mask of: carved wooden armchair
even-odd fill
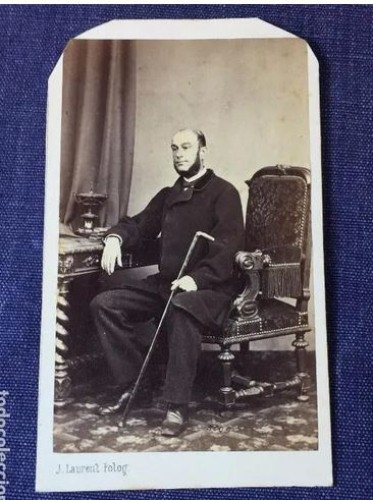
[[[220,344],[221,349],[218,358],[223,368],[223,385],[219,392],[219,400],[226,406],[230,406],[243,397],[262,394],[269,397],[277,390],[297,388],[299,400],[308,400],[309,377],[306,367],[305,349],[309,345],[303,336],[312,329],[309,324],[308,311],[311,249],[310,208],[310,171],[302,167],[277,166],[261,168],[248,183],[249,189],[249,198],[247,210],[245,250],[236,254],[236,264],[245,282],[244,290],[235,300],[230,314],[221,331],[207,333],[202,340],[206,343]],[[296,337],[292,344],[295,348],[297,370],[292,379],[276,383],[256,382],[233,371],[234,354],[230,347],[239,343],[241,354],[245,353],[251,341],[291,335]]]

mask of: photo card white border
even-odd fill
[[[36,491],[82,491],[224,487],[319,486],[332,486],[331,444],[324,281],[320,123],[319,82],[318,62],[308,46],[310,141],[312,172],[312,222],[314,291],[317,371],[317,392],[319,447],[316,451],[290,451],[286,452],[262,451],[219,452],[93,453],[66,454],[53,452],[53,418],[56,303],[59,228],[58,223],[59,204],[61,115],[62,95],[62,55],[49,79],[47,121],[47,162],[45,186],[45,213],[41,336],[36,482]],[[134,20],[112,21],[83,33],[78,39],[176,39],[295,38],[291,34],[258,19],[229,19],[225,20]],[[88,466],[89,471],[94,467],[98,471],[64,475],[58,473],[59,467],[64,468],[70,466]],[[116,471],[104,465],[113,463],[117,464]]]

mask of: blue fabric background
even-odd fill
[[[0,295],[1,333],[0,340],[1,372],[0,389],[9,390],[8,405],[11,415],[7,426],[8,442],[11,448],[7,463],[7,498],[16,500],[49,499],[153,499],[182,500],[187,498],[268,499],[301,499],[330,498],[342,500],[373,498],[372,483],[372,377],[372,277],[371,252],[372,232],[371,169],[373,141],[373,9],[369,6],[278,6],[274,5],[218,6],[173,6],[70,5],[66,6],[0,6],[0,202],[1,246]],[[323,148],[324,218],[326,275],[335,487],[330,489],[258,489],[139,492],[109,492],[73,494],[38,494],[34,493],[41,291],[47,79],[68,40],[81,32],[112,19],[125,18],[161,18],[258,17],[308,40],[319,60],[321,73],[321,105]]]

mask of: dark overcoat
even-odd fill
[[[196,232],[202,230],[215,238],[214,242],[199,239],[185,273],[194,279],[199,291],[176,294],[174,304],[186,310],[207,327],[220,326],[226,315],[233,297],[237,292],[237,281],[234,271],[234,254],[243,247],[244,234],[242,208],[238,192],[234,186],[216,175],[211,169],[188,188],[180,177],[172,187],[166,187],[159,192],[142,212],[132,217],[125,217],[107,233],[116,234],[123,239],[123,249],[133,249],[160,235],[160,250],[159,273],[136,283],[125,281],[118,286],[154,291],[155,288],[165,299],[170,292],[170,284],[177,277],[189,246]]]

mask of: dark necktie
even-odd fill
[[[182,189],[186,189],[193,188],[195,184],[195,182],[188,182],[187,180],[183,179],[182,180]]]

